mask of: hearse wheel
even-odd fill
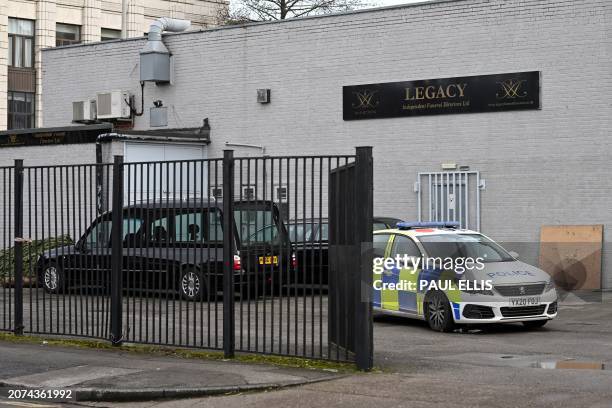
[[[204,298],[205,288],[206,285],[201,273],[197,270],[190,267],[182,269],[179,282],[179,292],[182,299],[189,301],[201,300]]]
[[[441,332],[452,332],[456,327],[452,314],[452,312],[449,301],[444,293],[440,291],[432,291],[427,294],[425,298],[424,305],[425,318],[430,328],[433,330]]]
[[[61,267],[53,262],[51,262],[44,266],[42,271],[41,276],[42,285],[45,291],[51,294],[58,294],[63,292],[65,287],[65,282],[64,273]]]

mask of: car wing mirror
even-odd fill
[[[513,251],[509,251],[509,256],[510,254],[513,258],[517,259],[519,258],[519,254],[517,252]]]

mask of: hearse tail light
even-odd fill
[[[296,253],[292,253],[291,256],[291,268],[296,269],[298,265]]]
[[[240,255],[235,254],[233,260],[233,270],[236,271],[240,271],[242,268]]]

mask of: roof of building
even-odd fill
[[[251,22],[243,24],[236,24],[219,26],[208,28],[174,33],[164,32],[163,36],[174,36],[187,35],[197,33],[218,31],[222,30],[243,29],[247,28],[273,24],[284,24],[299,23],[303,21],[326,18],[330,18],[367,13],[372,13],[389,10],[422,7],[454,2],[464,1],[466,0],[423,0],[419,2],[377,7],[327,14],[313,15],[296,18],[257,22]],[[97,42],[73,44],[56,47],[45,48],[41,51],[51,51],[61,49],[83,47],[105,44],[120,43],[130,41],[141,41],[146,40],[146,36],[134,37],[123,39],[108,40],[103,42]]]

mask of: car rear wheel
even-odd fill
[[[60,266],[52,262],[46,265],[45,265],[42,271],[41,276],[42,285],[45,291],[51,294],[58,294],[64,291],[65,284],[65,280],[63,271]]]
[[[534,329],[543,327],[548,321],[549,320],[537,320],[535,321],[528,321],[522,322],[524,326],[528,329]]]
[[[449,301],[443,292],[438,291],[434,291],[427,294],[424,307],[426,321],[431,329],[440,332],[452,332],[456,327],[452,314],[452,312]]]
[[[181,273],[179,284],[179,292],[182,299],[190,301],[202,300],[204,298],[204,294],[206,290],[204,280],[200,272],[192,268],[185,268]]]

